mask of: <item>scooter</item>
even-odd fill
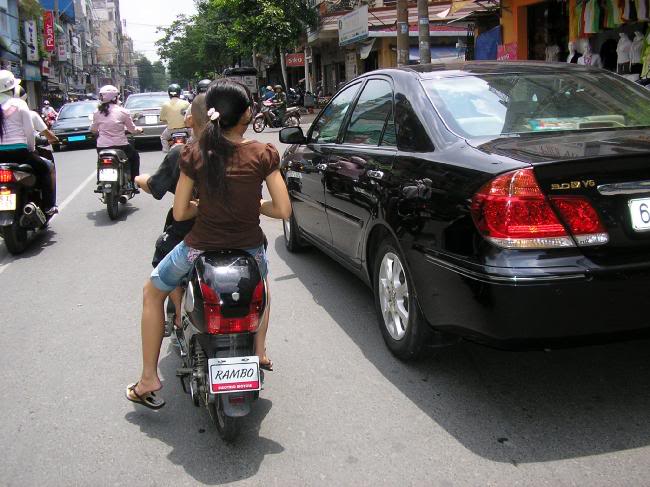
[[[38,232],[46,228],[53,215],[46,214],[43,210],[42,189],[38,184],[36,175],[31,165],[20,161],[12,163],[0,163],[0,233],[4,239],[8,252],[14,255],[20,254],[26,250],[31,233]],[[46,142],[39,138],[37,142],[37,149]],[[56,181],[55,170],[54,168],[54,180]]]
[[[253,129],[256,133],[260,133],[265,129],[267,125],[273,128],[288,127],[292,127],[299,126],[301,122],[300,108],[296,107],[287,108],[287,109],[282,119],[271,112],[274,105],[272,101],[268,100],[263,102],[261,112],[256,115],[253,120]]]
[[[258,358],[254,353],[254,340],[267,304],[266,288],[255,259],[246,252],[233,250],[204,253],[197,258],[187,281],[182,284],[184,291],[181,314],[181,327],[174,326],[176,311],[173,304],[168,300],[165,336],[175,335],[183,365],[176,371],[184,391],[190,395],[195,406],[207,409],[220,437],[225,441],[232,441],[237,437],[243,420],[251,411],[253,404],[258,398],[264,379]]]
[[[139,191],[133,184],[131,180],[128,157],[122,150],[116,149],[104,149],[99,152],[97,163],[97,188],[93,191],[100,195],[100,199],[107,207],[108,216],[112,220],[116,220],[119,215],[119,204],[126,204],[128,200],[132,199]]]
[[[190,136],[189,130],[178,130],[173,132],[168,140],[168,144],[170,149],[177,145],[182,144],[186,144]]]

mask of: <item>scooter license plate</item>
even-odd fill
[[[113,182],[118,180],[118,170],[113,168],[107,168],[105,169],[100,169],[99,174],[99,181],[109,181]]]
[[[0,211],[12,211],[16,209],[16,194],[4,194],[0,195]]]
[[[215,358],[208,360],[211,390],[212,394],[228,393],[242,391],[255,391],[260,390],[259,357],[255,356],[246,356],[248,357],[225,358]]]

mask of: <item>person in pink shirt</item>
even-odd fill
[[[97,152],[106,149],[119,149],[126,153],[130,163],[130,174],[132,182],[139,174],[140,160],[139,153],[129,143],[125,131],[132,133],[141,133],[143,129],[136,127],[128,111],[118,105],[119,90],[110,84],[101,88],[99,93],[100,103],[98,110],[94,112],[92,120],[91,131],[98,134],[97,141]]]

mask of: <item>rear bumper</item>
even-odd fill
[[[96,140],[96,135],[89,131],[83,131],[85,132],[66,133],[60,134],[56,134],[60,141],[60,145],[69,146],[67,147],[75,146],[79,146],[87,144],[95,144]],[[83,140],[77,140],[81,137],[84,137]]]
[[[146,140],[150,140],[159,139],[166,127],[166,125],[138,125],[138,128],[143,128],[143,133],[139,134],[133,134],[131,135],[134,139],[139,141]]]
[[[417,263],[409,262],[417,290],[419,302],[425,317],[438,329],[455,333],[479,341],[506,348],[532,348],[570,346],[637,336],[650,336],[650,314],[644,311],[650,280],[650,264],[632,269],[594,272],[577,269],[535,269],[532,275],[530,269],[522,269],[520,275],[506,274],[489,274],[467,269],[434,256],[421,254]]]

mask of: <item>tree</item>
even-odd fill
[[[144,56],[140,55],[135,63],[137,67],[139,79],[140,89],[145,92],[154,90],[153,69],[152,64],[149,59]]]
[[[155,62],[152,66],[153,76],[153,90],[158,91],[167,91],[169,83],[169,79],[167,73],[167,69],[160,60]]]

